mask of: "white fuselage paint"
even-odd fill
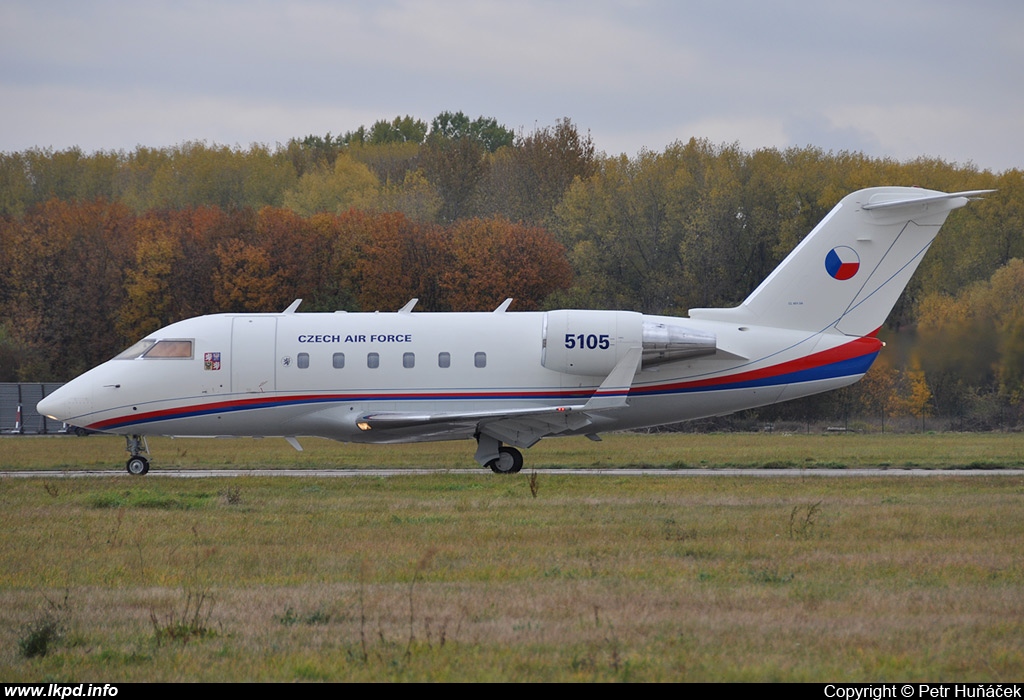
[[[411,441],[473,436],[475,428],[467,425],[462,434],[360,430],[355,423],[361,415],[382,412],[455,412],[490,411],[585,403],[606,377],[568,374],[547,369],[542,365],[544,312],[512,313],[365,313],[214,315],[174,323],[149,337],[195,340],[193,358],[112,359],[65,386],[64,407],[54,409],[75,424],[121,434],[296,436],[313,435],[354,442]],[[635,373],[628,407],[602,414],[593,425],[563,434],[588,433],[661,424],[721,414],[836,388],[857,381],[880,346],[874,338],[857,340],[840,334],[737,327],[718,322],[646,316],[645,321],[685,325],[717,335],[719,354],[659,365]],[[810,355],[809,374],[795,375],[796,368],[776,370]],[[844,358],[857,341],[865,347],[855,349],[851,371],[836,365],[836,357]],[[615,352],[614,339],[609,349],[589,352]],[[732,379],[751,378],[735,386]]]

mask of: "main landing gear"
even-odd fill
[[[486,464],[493,472],[501,474],[517,473],[521,471],[524,461],[522,453],[518,449],[508,446],[503,446],[499,448],[500,456],[491,460]]]
[[[518,473],[523,467],[523,455],[519,450],[513,447],[503,445],[500,441],[489,435],[482,433],[476,435],[478,446],[474,459],[482,466],[489,468],[495,473],[504,474]]]
[[[131,455],[126,464],[126,469],[129,474],[139,476],[147,474],[150,467],[149,460],[141,454],[144,450],[147,454],[149,453],[148,446],[145,437],[137,435],[126,436],[126,449]]]

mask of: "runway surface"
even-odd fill
[[[803,478],[876,477],[929,477],[1024,476],[1024,469],[901,469],[897,468],[851,469],[758,469],[754,468],[696,469],[524,469],[519,475],[570,476],[664,477],[737,477],[760,478],[799,477]],[[381,469],[166,469],[154,468],[145,477],[131,476],[122,469],[96,470],[78,470],[0,471],[0,478],[75,478],[122,477],[129,479],[162,478],[261,477],[298,477],[333,478],[417,476],[445,474],[450,475],[482,476],[499,479],[515,475],[499,475],[483,469],[431,469],[427,468]]]

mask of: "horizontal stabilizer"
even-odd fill
[[[960,198],[967,200],[997,191],[990,189],[986,190],[977,190],[952,193],[929,194],[921,197],[895,195],[890,197],[886,195],[876,195],[870,198],[861,208],[865,210],[876,210],[925,205],[936,202]]]

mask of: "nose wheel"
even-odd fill
[[[126,464],[127,472],[132,475],[139,475],[139,476],[147,474],[149,470],[149,461],[144,457],[140,455],[129,458]]]
[[[148,444],[144,436],[134,435],[126,436],[126,450],[131,455],[126,464],[126,469],[129,474],[139,476],[147,474],[150,467],[149,460],[140,453],[144,452],[149,453]]]

